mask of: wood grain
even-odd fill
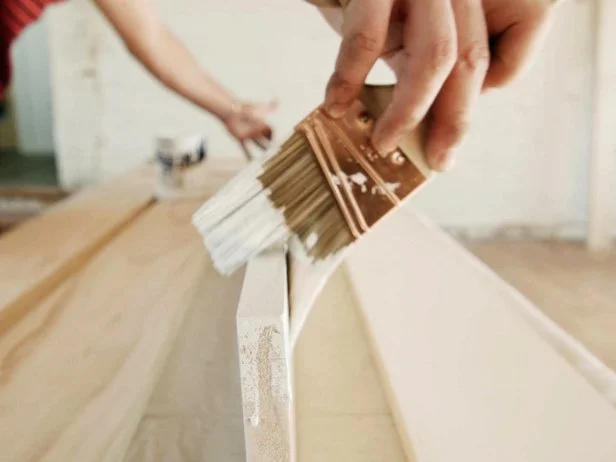
[[[197,292],[171,353],[140,422],[124,461],[136,462],[206,461],[245,462],[242,409],[236,329],[236,313],[245,271],[240,270],[228,278],[218,274],[208,258],[205,272],[198,286]]]
[[[179,326],[206,271],[207,257],[198,234],[191,225],[190,218],[199,203],[156,204],[136,220],[86,264],[57,288],[49,297],[25,314],[20,322],[5,326],[0,342],[0,445],[2,458],[11,462],[40,461],[115,461],[122,457],[138,423]],[[108,208],[116,211],[111,201]]]
[[[24,316],[32,305],[50,293],[55,287],[116,235],[118,231],[152,203],[152,170],[145,166],[103,186],[93,187],[56,204],[35,218],[4,234],[0,240],[0,336]]]
[[[616,384],[606,369],[597,368],[597,359],[545,317],[535,307],[431,223],[406,210],[392,216],[361,243],[347,259],[347,268],[383,378],[400,433],[408,451],[424,462],[455,460],[461,462],[496,460],[503,462],[587,461],[604,462],[616,459],[616,409],[609,404]]]

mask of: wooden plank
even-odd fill
[[[342,252],[325,260],[310,263],[295,257],[293,253],[289,254],[288,262],[289,278],[288,277],[289,289],[290,323],[290,341],[291,349],[294,349],[303,331],[303,329],[308,319],[314,304],[317,300],[329,279],[343,261],[347,252]]]
[[[273,249],[260,255],[248,263],[237,315],[237,327],[244,422],[246,457],[247,462],[295,462],[295,427],[291,354],[289,340],[289,322],[286,255],[281,249]]]
[[[144,413],[123,462],[217,461],[232,462],[245,462],[242,404],[240,384],[236,328],[236,312],[245,272],[240,270],[230,277],[224,277],[219,274],[208,259],[205,272],[198,286],[197,292],[171,353]]]
[[[616,273],[616,248],[604,254],[595,254],[590,252],[580,243],[557,241],[496,241],[467,242],[469,249],[501,277],[519,290],[569,334],[580,341],[610,369],[616,370],[616,285],[613,280]]]
[[[614,129],[616,122],[616,89],[613,84],[616,79],[616,57],[613,52],[613,44],[616,40],[616,4],[611,0],[598,0],[594,2],[595,12],[595,59],[593,116],[590,161],[588,225],[587,245],[591,251],[604,251],[612,246],[616,232],[616,136]]]
[[[497,460],[504,462],[586,461],[603,462],[616,459],[616,411],[609,401],[615,382],[591,355],[561,331],[534,307],[451,239],[427,221],[406,210],[392,216],[349,255],[346,265],[384,381],[401,436],[409,452],[423,462]]]
[[[135,430],[179,326],[208,267],[207,256],[199,236],[192,226],[190,218],[201,201],[193,203],[157,204],[128,226],[123,232],[55,290],[49,297],[25,314],[19,323],[6,326],[0,338],[0,410],[0,446],[3,458],[12,461],[113,461],[121,459]],[[120,194],[117,189],[109,194]]]
[[[339,268],[330,277],[316,300],[294,351],[295,377],[295,394],[297,421],[298,461],[335,462],[347,461],[358,462],[412,462],[416,460],[405,456],[363,327],[352,288],[345,275],[343,268]]]
[[[90,188],[54,205],[37,217],[25,222],[17,228],[3,234],[0,243],[0,335],[25,315],[30,307],[50,293],[56,286],[81,265],[150,204],[152,199],[152,168],[143,167],[103,186]]]

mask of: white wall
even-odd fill
[[[469,139],[461,150],[457,167],[417,196],[416,204],[441,224],[465,232],[485,234],[531,227],[533,232],[564,235],[581,235],[585,222],[592,72],[592,0],[566,2],[558,11],[550,38],[531,72],[507,90],[483,96]],[[118,39],[87,0],[74,0],[54,9],[50,24],[56,141],[62,180],[69,187],[102,180],[151,156],[154,135],[170,131],[188,132],[201,131],[207,135],[212,155],[240,155],[238,148],[216,121],[174,96],[150,79],[125,51]],[[336,54],[338,39],[315,10],[300,0],[158,0],[163,17],[211,72],[242,97],[261,100],[279,96],[283,104],[272,120],[280,137],[285,137],[299,119],[320,102]]]
[[[12,88],[12,98],[15,115],[18,147],[21,153],[28,155],[52,155],[54,150],[52,113],[47,24],[47,17],[45,13],[40,20],[30,26],[21,34],[12,47],[12,63],[13,67]]]

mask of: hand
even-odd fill
[[[275,110],[279,104],[276,100],[269,103],[253,104],[237,104],[236,107],[232,108],[229,114],[223,121],[228,131],[241,145],[246,156],[249,160],[253,158],[246,145],[248,141],[252,141],[262,149],[266,149],[273,136],[273,132],[270,126],[265,122],[265,118]]]
[[[425,117],[428,124],[426,146],[427,161],[433,170],[444,171],[452,164],[451,152],[462,140],[467,130],[473,107],[482,89],[502,86],[508,83],[526,67],[545,32],[553,0],[350,0],[343,12],[342,42],[335,69],[327,87],[326,106],[334,118],[342,115],[359,94],[367,75],[378,58],[383,58],[396,74],[397,82],[391,104],[378,120],[372,140],[376,148],[385,152],[393,150],[405,131],[413,130]]]

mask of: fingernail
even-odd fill
[[[336,119],[343,117],[346,112],[346,106],[342,104],[331,103],[326,105],[325,109],[329,116]]]
[[[395,150],[397,146],[396,145],[395,143],[381,142],[376,144],[375,143],[375,148],[380,154],[384,156],[390,153]]]
[[[455,165],[455,161],[456,159],[452,152],[444,152],[430,157],[430,167],[434,170],[440,172],[445,172],[451,170]]]

